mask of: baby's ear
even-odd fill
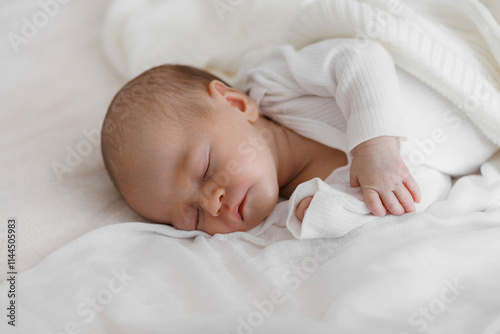
[[[234,88],[229,87],[222,82],[218,80],[212,80],[209,85],[209,93],[212,98],[219,99],[223,101],[228,103],[242,112],[248,114],[249,119],[252,123],[255,122],[258,117],[258,109],[256,105],[247,95],[240,91]]]
[[[227,91],[229,87],[225,84],[219,80],[212,80],[209,84],[209,94],[212,95],[221,94],[219,95],[224,95],[226,91]]]
[[[225,100],[234,106],[241,110],[242,106],[243,108],[242,102],[244,102],[245,94],[244,94],[233,88],[228,86],[222,82],[218,80],[212,80],[209,85],[209,93],[211,97]]]

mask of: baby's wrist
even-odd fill
[[[354,148],[353,147],[352,154],[355,155],[359,152],[367,149],[371,149],[375,147],[382,146],[387,146],[396,145],[396,137],[390,136],[380,136],[368,140],[363,142],[359,144]]]

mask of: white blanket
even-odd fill
[[[500,153],[481,167],[481,175],[466,176],[456,182],[447,200],[432,205],[427,211],[398,217],[390,216],[370,221],[340,238],[296,240],[283,223],[288,213],[288,201],[281,202],[264,224],[247,233],[236,233],[211,237],[199,231],[179,231],[164,225],[137,223],[116,224],[92,231],[55,252],[34,268],[18,276],[18,328],[20,333],[59,333],[70,328],[86,333],[409,333],[497,333],[500,329],[500,259]],[[5,297],[9,282],[0,285],[0,294]]]

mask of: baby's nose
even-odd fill
[[[224,189],[220,187],[217,186],[211,190],[206,197],[202,199],[202,205],[206,211],[207,210],[212,216],[217,217],[220,213],[220,211],[222,206],[222,202],[225,195],[226,194]],[[205,192],[203,192],[203,194],[208,194]]]

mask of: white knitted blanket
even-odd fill
[[[128,79],[153,66],[168,62],[189,64],[212,71],[238,87],[242,87],[246,71],[260,62],[277,45],[287,43],[299,48],[322,39],[344,37],[358,37],[360,49],[364,39],[374,39],[383,44],[392,55],[396,64],[434,88],[455,104],[495,143],[500,144],[500,27],[494,16],[500,7],[495,2],[474,0],[306,0],[244,1],[192,1],[188,3],[180,1],[124,0],[115,2],[111,7],[104,27],[103,44],[107,56],[123,76]]]
[[[500,27],[490,12],[477,0],[421,0],[417,1],[379,0],[356,1],[352,0],[318,0],[309,5],[297,18],[287,31],[283,42],[291,44],[299,48],[309,44],[319,39],[345,37],[359,37],[359,48],[364,48],[363,39],[374,39],[383,44],[393,57],[396,64],[438,91],[455,104],[493,141],[500,145]]]

